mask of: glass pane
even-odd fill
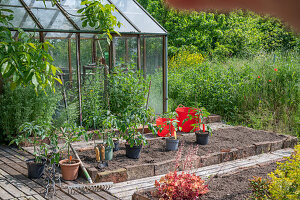
[[[81,18],[79,14],[76,11],[84,6],[80,5],[81,1],[68,0],[61,2],[62,7],[68,12],[71,19],[83,30],[94,30],[94,29],[88,26],[84,28],[83,29],[80,17]],[[112,14],[117,17],[118,21],[119,21],[123,24],[120,28],[116,28],[116,31],[121,32],[137,32],[135,28],[127,22],[127,20],[116,11]],[[108,4],[109,3],[105,0],[103,2],[104,4]]]
[[[0,0],[0,5],[9,5],[22,6],[22,4],[18,1],[20,0]]]
[[[35,8],[31,8],[31,10],[36,17],[42,25],[44,28],[49,29],[71,30],[74,30],[74,28],[68,21],[62,13],[57,9],[45,9]]]
[[[37,28],[37,26],[32,19],[28,14],[24,8],[22,7],[12,7],[2,6],[3,8],[12,10],[14,13],[14,18],[11,22],[13,27],[20,28]]]
[[[137,62],[137,38],[135,37],[115,37],[114,40],[114,46],[115,54],[114,52],[115,58],[115,65],[117,66],[122,65],[126,66],[127,65],[132,65],[136,66]]]
[[[126,15],[133,23],[135,25],[142,31],[140,32],[151,33],[165,33],[146,13],[132,0],[112,0],[112,1],[120,11]]]
[[[45,39],[66,39],[72,37],[73,34],[71,33],[67,33],[51,32],[46,32],[44,33]]]
[[[145,38],[145,44],[144,42],[144,38],[141,39],[142,54],[143,56],[142,61],[143,59],[143,64],[145,64],[144,68],[146,68],[146,72],[147,76],[151,76],[152,83],[151,88],[149,100],[149,105],[154,109],[157,114],[159,114],[163,112],[163,72],[162,68],[163,64],[163,42],[162,37],[149,37]]]

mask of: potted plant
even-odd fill
[[[112,112],[108,111],[107,110],[105,118],[102,122],[102,134],[103,142],[105,149],[105,160],[112,160],[113,156],[114,140],[113,142],[114,133],[114,129],[118,128],[117,127],[117,120],[115,116],[110,113]]]
[[[177,113],[173,112],[171,112],[163,115],[163,118],[160,118],[162,122],[154,128],[153,126],[149,126],[148,124],[149,129],[153,132],[154,135],[162,135],[158,133],[163,133],[164,130],[165,132],[163,135],[164,137],[168,137],[166,139],[166,150],[169,151],[175,151],[178,149],[179,139],[177,139],[177,131],[182,129],[180,128],[182,127],[178,126],[179,120],[176,119]]]
[[[78,171],[79,169],[80,163],[78,159],[73,159],[71,154],[70,153],[71,148],[71,144],[76,141],[80,141],[80,137],[83,136],[87,142],[88,138],[86,132],[83,127],[77,126],[75,125],[77,124],[70,124],[66,123],[63,128],[62,126],[61,129],[61,137],[65,142],[65,144],[63,148],[67,148],[67,159],[66,159],[59,161],[59,164],[61,168],[62,178],[65,180],[73,180],[77,179],[78,175]]]
[[[41,177],[44,171],[45,166],[47,159],[49,150],[48,149],[48,145],[44,140],[48,137],[49,137],[51,132],[51,128],[53,128],[49,122],[43,121],[34,121],[30,122],[26,122],[20,126],[20,133],[17,138],[13,140],[10,144],[16,143],[18,145],[23,142],[28,142],[33,145],[33,153],[34,157],[35,158],[26,160],[27,167],[28,171],[28,178],[37,179]],[[54,157],[57,158],[57,156]]]
[[[196,114],[194,115],[188,115],[188,118],[183,121],[183,125],[187,120],[195,119],[197,123],[193,124],[192,123],[193,129],[192,131],[195,131],[196,139],[196,143],[201,145],[205,145],[208,144],[209,135],[212,134],[212,130],[209,125],[207,125],[204,123],[205,119],[211,114],[203,107],[199,108],[194,108],[192,109],[196,111]]]
[[[125,113],[124,114],[124,121],[119,121],[119,125],[118,126],[120,131],[121,131],[123,139],[126,140],[125,146],[126,148],[126,156],[129,158],[138,159],[140,156],[141,151],[143,145],[147,144],[147,141],[144,135],[139,131],[138,130],[138,126],[143,123],[145,122],[147,116],[147,112],[145,109],[141,108],[137,108],[135,109],[129,110]]]

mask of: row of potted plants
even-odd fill
[[[191,132],[195,132],[196,138],[196,143],[202,145],[208,144],[208,139],[210,134],[212,134],[212,130],[209,125],[205,124],[205,119],[211,114],[203,107],[199,108],[183,107],[182,114],[176,110],[176,112],[172,112],[165,114],[161,117],[156,120],[158,126],[154,127],[151,127],[152,132],[157,135],[162,137],[166,137],[166,151],[176,151],[178,148],[179,140],[177,137],[177,131]],[[181,116],[178,115],[181,114]]]

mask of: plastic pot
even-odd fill
[[[126,150],[126,156],[129,158],[138,159],[140,157],[140,153],[142,149],[142,145],[130,147],[130,145],[129,144],[125,144]]]
[[[65,159],[60,161],[59,162],[61,168],[62,178],[65,180],[73,180],[77,179],[78,175],[78,172],[80,164],[79,160],[75,159],[73,159],[74,163],[68,163],[69,161],[69,159]]]
[[[112,160],[113,156],[113,148],[111,147],[105,147],[105,160]]]
[[[203,132],[197,131],[195,132],[196,138],[196,143],[201,145],[205,145],[208,144],[209,136],[209,132]]]
[[[114,152],[119,150],[119,140],[114,140],[113,143],[114,141],[114,146],[113,150]]]
[[[45,166],[45,160],[41,160],[43,161],[41,163],[37,163],[36,164],[35,159],[28,159],[30,160],[26,160],[27,167],[28,171],[28,178],[32,179],[36,179],[40,178],[43,174]]]
[[[178,148],[179,141],[177,138],[176,140],[171,138],[167,138],[166,141],[166,150],[169,151],[176,151]]]

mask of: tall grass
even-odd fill
[[[174,110],[178,104],[183,104],[187,106],[193,106],[196,102],[207,108],[210,112],[221,115],[227,122],[235,124],[243,124],[258,129],[262,129],[297,135],[300,129],[299,125],[300,111],[300,64],[299,53],[290,52],[288,53],[272,53],[270,54],[262,53],[250,59],[245,59],[231,58],[224,61],[206,61],[196,65],[180,64],[183,66],[178,66],[177,62],[170,62],[169,69],[169,109]]]

